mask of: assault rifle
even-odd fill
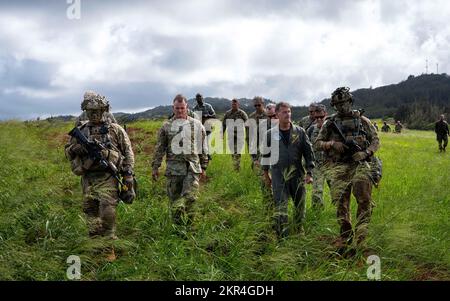
[[[357,152],[362,151],[364,151],[362,149],[354,139],[349,139],[343,134],[341,130],[337,125],[334,120],[331,120],[331,125],[332,127],[336,132],[342,140],[344,144],[348,149],[349,151],[349,156],[347,157],[350,157]]]
[[[76,139],[79,144],[83,146],[86,150],[89,158],[95,162],[99,163],[101,167],[108,171],[118,182],[122,191],[128,191],[128,186],[124,184],[119,176],[119,172],[116,166],[111,162],[105,159],[102,154],[102,150],[108,149],[102,144],[98,140],[89,141],[86,136],[82,133],[78,127],[74,127],[69,133],[69,135]]]

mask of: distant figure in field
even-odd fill
[[[242,149],[244,145],[244,133],[245,129],[244,125],[248,118],[247,114],[243,110],[239,108],[240,104],[238,100],[234,98],[231,103],[231,109],[226,112],[223,119],[222,125],[223,133],[227,130],[227,120],[233,120],[233,127],[228,129],[227,135],[229,148],[233,152],[232,157],[234,169],[239,172],[240,168],[240,164]],[[241,120],[243,124],[236,123],[236,120]],[[241,128],[241,132],[238,134],[238,127]]]
[[[391,132],[391,128],[390,127],[385,120],[381,129],[382,132],[387,132],[385,133],[390,132]]]
[[[445,152],[448,144],[448,136],[450,136],[450,134],[448,124],[445,120],[445,119],[444,115],[440,115],[440,119],[435,123],[435,132],[436,132],[439,149],[440,152]]]
[[[208,103],[204,102],[204,100],[203,96],[199,93],[197,93],[196,96],[196,104],[193,109],[194,112],[201,112],[201,121],[205,128],[206,132],[206,140],[209,146],[210,142],[210,136],[213,130],[212,125],[205,123],[210,119],[214,119],[216,118],[216,114],[212,106]],[[210,161],[212,158],[208,152],[207,156]]]
[[[403,126],[399,120],[398,120],[395,125],[395,133],[401,133],[401,132],[403,128]]]
[[[373,122],[373,125],[377,132],[379,131],[379,130],[378,126],[376,122]]]

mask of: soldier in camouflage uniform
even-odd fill
[[[116,209],[119,199],[119,183],[110,170],[106,169],[98,162],[89,157],[87,151],[83,145],[79,144],[75,138],[72,137],[65,147],[65,152],[67,157],[71,162],[72,171],[77,175],[82,175],[83,201],[83,210],[87,217],[90,236],[104,236],[113,239],[118,239],[115,233],[116,225]],[[92,91],[85,93],[83,103],[85,108],[88,121],[82,121],[78,127],[87,139],[92,142],[97,141],[106,147],[102,151],[103,158],[114,164],[123,178],[124,183],[131,189],[133,186],[133,180],[134,156],[130,140],[127,134],[122,127],[115,123],[110,123],[104,114],[108,105],[106,98]]]
[[[259,96],[255,96],[253,99],[253,103],[255,108],[255,112],[252,112],[249,116],[248,122],[253,121],[255,125],[253,129],[248,125],[246,128],[246,139],[248,147],[252,160],[251,167],[255,172],[260,179],[260,183],[263,200],[269,209],[273,206],[273,196],[272,191],[270,186],[268,186],[264,178],[264,174],[260,164],[260,160],[261,156],[259,143],[262,138],[260,138],[260,133],[265,131],[271,128],[271,123],[267,116],[265,109],[265,104],[263,98]],[[260,130],[260,127],[264,127],[265,128]]]
[[[359,111],[352,110],[353,98],[348,87],[342,87],[337,89],[332,93],[331,106],[335,108],[338,113],[326,119],[314,144],[317,149],[325,151],[327,158],[326,168],[331,182],[332,201],[337,203],[337,216],[340,227],[340,238],[337,242],[339,253],[353,254],[354,248],[347,249],[354,237],[358,246],[362,247],[368,232],[368,226],[372,212],[372,202],[371,193],[372,189],[371,172],[368,162],[380,147],[378,135],[375,129],[368,118],[360,115]],[[358,204],[357,215],[357,220],[354,233],[352,227],[350,215],[350,198],[352,190]]]
[[[311,103],[308,109],[309,113],[309,115],[304,117],[300,119],[299,124],[300,126],[304,128],[305,131],[308,131],[309,127],[314,123],[315,119],[315,115],[316,109],[318,104],[315,103]]]
[[[403,126],[399,120],[398,120],[395,125],[395,133],[401,133],[401,132],[403,128]]]
[[[255,106],[255,111],[248,116],[248,120],[250,121],[252,120],[256,122],[256,127],[252,132],[248,125],[246,128],[246,140],[249,150],[254,148],[253,153],[251,153],[252,165],[252,169],[260,166],[259,157],[260,156],[259,151],[260,131],[260,127],[264,122],[269,120],[265,109],[264,98],[257,96],[253,100],[254,108]],[[267,129],[271,128],[266,123]]]
[[[83,101],[81,104],[81,110],[83,111],[80,116],[76,119],[75,124],[76,127],[81,125],[84,121],[88,121],[88,117],[86,113],[86,107],[87,101]],[[117,123],[117,122],[113,114],[111,113],[110,112],[111,108],[109,103],[107,100],[107,107],[104,113],[107,122],[112,123]],[[96,92],[90,91],[85,92],[88,93],[94,93]]]
[[[204,124],[206,120],[212,118],[216,118],[216,114],[213,108],[209,103],[205,103],[203,97],[199,92],[197,95],[196,93],[196,98],[197,104],[194,106],[193,111],[196,112],[200,111],[202,115],[202,124]]]
[[[201,122],[196,119],[187,116],[187,101],[185,97],[181,95],[177,95],[174,99],[173,104],[173,108],[175,116],[171,119],[165,122],[159,131],[157,143],[154,154],[152,164],[152,176],[155,181],[159,176],[159,170],[164,156],[166,156],[166,170],[165,175],[167,179],[167,193],[171,203],[172,217],[175,224],[180,225],[191,225],[194,216],[192,206],[198,197],[198,193],[200,176],[204,176],[208,163],[207,155],[206,132]]]
[[[312,199],[312,208],[321,210],[324,208],[323,193],[323,187],[325,180],[325,165],[326,159],[324,151],[320,150],[313,146],[315,161],[315,166],[313,170],[313,180]],[[308,129],[307,134],[309,138],[311,143],[314,143],[321,129],[327,114],[325,105],[319,105],[316,107],[315,120],[312,126]],[[330,182],[327,178],[327,183],[330,188]]]
[[[196,101],[197,103],[193,109],[194,113],[201,112],[201,119],[200,119],[205,128],[206,132],[206,140],[209,146],[210,142],[210,137],[213,130],[213,128],[211,124],[207,123],[208,120],[216,118],[216,114],[213,108],[209,103],[205,103],[203,97],[200,93],[196,93]],[[209,153],[207,154],[208,160],[211,160],[211,157]]]
[[[445,116],[441,114],[440,119],[440,120],[435,123],[435,128],[436,138],[438,142],[439,150],[441,152],[445,152],[448,144],[448,136],[450,136],[450,132],[449,129],[448,124],[445,120]]]
[[[243,110],[239,109],[239,101],[236,99],[232,99],[232,108],[226,112],[223,119],[222,126],[223,133],[225,133],[227,126],[227,120],[233,121],[240,120],[242,121],[241,131],[238,131],[237,125],[233,128],[234,130],[229,129],[227,134],[228,140],[228,144],[230,148],[233,152],[232,156],[234,168],[236,171],[240,171],[240,162],[245,133],[244,132],[244,123],[248,120],[248,116]]]
[[[385,120],[381,129],[381,131],[387,133],[387,132],[391,132],[391,128],[390,127],[387,123]]]

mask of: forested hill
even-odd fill
[[[445,113],[448,117],[450,114],[450,76],[446,74],[428,74],[424,75],[416,76],[411,75],[405,80],[399,83],[375,88],[368,88],[352,91],[355,100],[354,104],[355,108],[363,108],[365,111],[365,115],[371,118],[393,118],[401,121],[411,128],[422,129],[430,129],[440,114]],[[133,114],[123,113],[113,113],[120,123],[125,123],[140,120],[166,118],[171,114],[172,109],[171,105],[163,105],[141,112]],[[216,112],[219,116],[229,110],[231,105],[230,99],[218,97],[205,97],[205,102],[210,103],[214,108]],[[307,114],[307,106],[293,106],[293,120],[297,120]],[[245,98],[240,99],[242,109],[248,113],[254,111],[252,100]],[[329,112],[334,112],[329,106],[329,99],[325,99],[320,102],[329,107]],[[195,106],[195,98],[188,101],[190,109]],[[266,103],[273,101],[266,99]],[[63,116],[64,120],[69,116]]]
[[[352,92],[355,99],[355,108],[365,108],[365,115],[372,118],[384,118],[391,117],[400,120],[405,123],[411,123],[411,118],[417,119],[417,114],[422,118],[424,123],[429,123],[435,120],[440,113],[450,113],[450,77],[446,74],[437,75],[433,74],[416,76],[412,75],[402,82],[372,89],[373,88],[359,89]],[[140,113],[132,114],[125,114],[121,116],[124,121],[131,121],[139,119],[149,119],[165,117],[171,113],[171,105],[164,105]],[[223,114],[226,110],[230,109],[230,100],[225,98],[218,98],[206,97],[205,102],[210,103],[218,114]],[[295,106],[293,109],[293,119],[296,120],[307,114],[307,106]],[[242,109],[248,113],[254,110],[251,99],[241,98],[240,101]],[[189,108],[195,107],[195,99],[189,99]],[[330,109],[329,104],[329,99],[325,99],[321,101]],[[266,99],[266,103],[272,100]]]
[[[415,77],[411,75],[404,81],[397,84],[393,84],[372,89],[359,89],[352,92],[354,96],[356,107],[364,108],[367,116],[380,118],[387,117],[395,117],[404,121],[408,121],[406,114],[417,106],[424,108],[423,112],[426,114],[426,107],[431,107],[445,111],[450,112],[450,77],[446,74],[428,74]],[[329,99],[321,101],[325,104],[329,105]],[[433,120],[437,118],[437,116],[433,116]]]

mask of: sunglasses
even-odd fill
[[[316,119],[323,119],[327,116],[316,116]]]
[[[254,107],[261,107],[261,104],[255,104]]]

